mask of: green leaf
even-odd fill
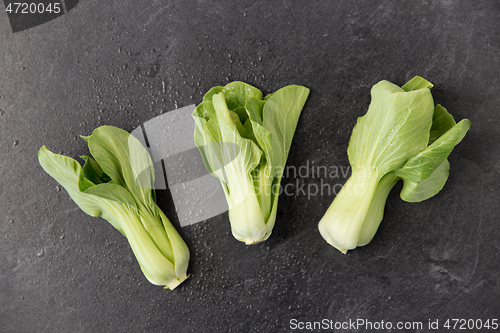
[[[443,163],[438,166],[430,176],[423,180],[418,183],[415,183],[405,179],[403,179],[403,188],[400,194],[401,199],[408,202],[419,202],[427,199],[437,194],[444,186],[448,178],[450,165],[447,159]]]
[[[222,168],[237,157],[241,148],[233,143],[223,142],[221,136],[220,129],[216,118],[213,118],[206,122],[203,128],[200,132],[200,135],[204,137],[205,143],[202,145],[197,145],[200,151],[207,169],[211,174],[222,180],[227,181]]]
[[[456,123],[453,117],[445,108],[438,104],[435,106],[432,125],[430,130],[429,145],[431,144],[453,127]]]
[[[427,146],[434,108],[432,96],[428,88],[413,90],[407,92],[395,85],[387,81],[381,81],[374,85],[371,91],[372,101],[365,116],[359,118],[353,130],[349,144],[348,151],[349,160],[353,168],[364,168],[377,174],[379,178],[391,171],[400,167],[410,158],[416,155]]]
[[[75,160],[69,157],[53,153],[44,146],[39,149],[38,157],[40,164],[44,170],[60,184],[68,193],[72,199],[79,207],[83,211],[87,214],[94,217],[98,217],[102,216],[124,235],[123,228],[118,220],[113,216],[121,209],[127,208],[119,205],[127,203],[132,207],[136,205],[131,203],[132,201],[125,199],[123,203],[118,200],[113,200],[113,202],[107,199],[92,195],[91,187],[97,187],[88,182],[85,188],[91,194],[80,191],[79,183],[83,176],[83,171],[81,165]]]
[[[253,141],[244,138],[240,135],[237,127],[227,108],[223,94],[213,95],[213,101],[216,112],[217,121],[220,130],[222,142],[235,144],[224,147],[230,151],[228,152],[224,152],[224,158],[229,157],[231,158],[236,157],[232,160],[226,160],[223,165],[232,165],[235,169],[244,174],[248,174],[259,164],[262,152]],[[239,147],[239,152],[238,154],[237,147]],[[212,132],[216,130],[213,128]]]
[[[251,121],[251,123],[254,135],[259,147],[264,154],[265,159],[266,163],[266,171],[267,177],[274,177],[276,173],[276,166],[272,162],[273,147],[272,142],[272,137],[271,132],[262,126],[257,123],[258,122]]]
[[[235,114],[238,115],[238,119],[241,124],[244,124],[249,118],[249,116],[244,106],[239,106],[238,108],[232,109],[228,108]],[[227,104],[227,99],[226,102]]]
[[[241,137],[248,138],[250,138],[250,134],[248,133],[246,129],[243,125],[238,114],[237,114],[233,111],[229,110],[229,114],[233,123],[235,124],[237,130]],[[243,110],[245,109],[243,108],[242,108]]]
[[[90,195],[105,201],[113,202],[113,204],[120,204],[125,205],[133,209],[138,209],[137,205],[133,198],[128,191],[124,188],[116,184],[108,183],[103,183],[88,188],[83,192],[81,192],[81,195]]]
[[[407,161],[403,167],[394,171],[394,174],[416,184],[427,178],[446,160],[453,149],[462,139],[470,127],[470,120],[464,119],[454,126],[425,149],[417,155]]]
[[[215,111],[213,108],[213,104],[211,100],[207,101],[205,101],[201,103],[196,107],[194,112],[192,113],[194,114],[198,117],[208,120],[214,116],[215,115]]]
[[[84,172],[80,172],[79,174],[78,187],[79,191],[83,192],[84,191],[88,188],[96,185],[84,176]]]
[[[231,99],[237,102],[241,106],[245,106],[247,100],[251,98],[255,98],[261,100],[263,96],[262,92],[258,89],[250,85],[240,81],[235,81],[228,84],[224,87],[222,91],[226,99]],[[213,101],[213,95],[212,98]]]
[[[219,93],[223,91],[224,87],[220,86],[214,86],[216,87],[212,87],[204,96],[202,101],[205,102],[211,102],[212,100],[212,96]]]
[[[271,135],[271,144],[272,148],[268,160],[274,169],[282,173],[284,170],[291,144],[302,109],[309,94],[309,89],[301,86],[291,85],[280,89],[272,94],[272,95],[266,102],[263,108],[263,121],[262,125]]]
[[[126,189],[119,185],[111,183],[102,183],[98,185],[86,187],[85,191],[80,191],[78,184],[83,173],[81,166],[78,162],[71,158],[65,156],[54,154],[45,147],[42,147],[39,152],[39,161],[44,170],[63,186],[69,194],[73,201],[86,213],[94,217],[101,217],[108,221],[118,230],[127,237],[125,233],[127,219],[120,219],[124,215],[128,215],[130,211],[134,214],[138,215],[138,208],[134,199]]]
[[[244,107],[236,101],[232,99],[225,96],[225,98],[226,104],[229,110],[233,111],[239,108]],[[246,117],[248,116],[243,116]]]
[[[243,137],[239,132],[245,130],[239,121],[238,116],[227,108],[223,94],[218,94],[213,96],[215,112],[216,116],[204,122],[200,118],[195,116],[196,125],[195,130],[195,143],[198,147],[203,158],[207,170],[226,184],[229,182],[228,177],[228,172],[235,168],[246,175],[257,166],[260,160],[261,152],[254,142]],[[227,168],[230,164],[233,168]]]
[[[251,140],[256,143],[257,141],[253,131],[252,122],[250,119],[246,119],[248,120],[243,124],[243,127],[247,134],[246,138],[250,139]]]
[[[139,200],[146,206],[150,206],[154,204],[152,193],[152,189],[154,182],[154,166],[148,152],[136,138],[125,131],[111,126],[102,126],[94,130],[88,140],[90,152],[106,174],[110,177],[112,182],[126,188],[133,196],[135,200]]]
[[[404,85],[400,88],[407,92],[421,89],[426,88],[431,89],[433,86],[433,84],[425,79],[419,76],[416,76],[410,80]]]
[[[97,162],[91,156],[87,155],[83,155],[79,156],[85,161],[83,168],[84,176],[94,184],[96,185],[102,183],[106,183],[111,181],[111,178],[107,175],[104,172]]]
[[[248,116],[250,120],[262,125],[262,116],[263,108],[265,104],[265,101],[257,99],[258,98],[252,98],[248,99],[245,105],[246,111],[247,109]]]

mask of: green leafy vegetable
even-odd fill
[[[64,187],[75,203],[86,213],[95,217],[101,216],[126,237],[138,261],[144,275],[151,283],[173,289],[185,280],[189,257],[189,249],[155,201],[153,163],[147,151],[136,138],[125,131],[111,126],[103,126],[96,129],[90,137],[83,137],[88,143],[92,156],[86,155],[81,157],[86,161],[83,167],[74,159],[53,153],[44,146],[40,149],[38,155],[39,161],[44,170]]]
[[[265,97],[259,89],[242,82],[233,82],[223,87],[214,87],[208,91],[193,113],[195,124],[194,138],[209,172],[220,180],[226,196],[229,208],[229,216],[232,232],[235,238],[247,244],[254,244],[267,239],[270,235],[276,219],[279,187],[295,130],[301,112],[309,93],[309,88],[293,85],[285,87]]]
[[[348,155],[352,170],[352,174],[319,223],[319,230],[323,238],[330,244],[344,253],[356,247],[368,244],[375,234],[383,217],[385,202],[390,191],[400,179],[404,181],[400,197],[407,202],[417,202],[425,200],[435,195],[443,188],[449,173],[449,163],[447,159],[452,150],[462,139],[470,127],[470,121],[465,119],[457,123],[444,107],[434,104],[430,90],[433,85],[428,81],[420,77],[415,77],[400,88],[387,81],[382,81],[373,86],[371,91],[372,101],[365,116],[359,118],[353,130],[348,149]]]

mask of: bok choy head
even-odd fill
[[[309,93],[309,89],[295,85],[287,86],[265,97],[259,89],[242,82],[233,82],[223,87],[217,86],[208,91],[193,113],[195,124],[194,140],[200,151],[206,167],[211,174],[220,179],[228,204],[231,229],[235,238],[247,244],[254,244],[265,240],[270,236],[276,218],[279,188],[284,169],[299,117]]]
[[[400,88],[387,81],[382,81],[373,86],[371,92],[372,100],[365,116],[359,118],[353,130],[347,151],[352,170],[351,175],[319,223],[319,230],[323,238],[330,244],[344,253],[356,247],[368,244],[375,234],[383,217],[384,207],[388,194],[398,180],[403,180],[402,199],[408,202],[417,202],[425,200],[435,195],[443,188],[449,173],[449,163],[447,159],[452,150],[462,139],[470,127],[470,121],[465,119],[457,123],[444,107],[434,104],[430,89],[434,85],[420,77],[415,77]]]
[[[174,289],[187,278],[186,274],[189,258],[189,251],[185,243],[156,203],[154,188],[154,174],[153,163],[147,151],[137,139],[125,131],[111,126],[103,126],[94,130],[92,135],[84,138],[88,143],[91,154],[82,156],[85,161],[83,167],[75,160],[69,157],[52,153],[44,146],[39,150],[38,157],[42,168],[64,187],[75,203],[86,213],[95,217],[102,217],[126,237],[145,277],[152,283]]]

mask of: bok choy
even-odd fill
[[[470,127],[470,121],[465,119],[457,123],[443,106],[435,105],[430,90],[434,85],[420,77],[415,77],[400,88],[387,81],[382,81],[373,86],[371,92],[372,100],[365,116],[359,118],[353,130],[347,151],[352,170],[352,174],[336,197],[319,224],[319,230],[323,238],[330,244],[344,253],[356,247],[368,244],[374,236],[383,218],[384,208],[389,192],[399,180],[403,179],[403,188],[400,195],[402,199],[408,202],[420,202],[437,194],[443,187],[449,175],[449,163],[447,159],[452,150],[462,139]]]
[[[279,189],[284,169],[299,117],[309,93],[309,89],[301,86],[293,85],[284,87],[265,97],[259,89],[245,83],[236,81],[224,86],[218,86],[209,90],[193,113],[195,124],[194,140],[201,153],[207,170],[220,180],[228,203],[231,229],[235,238],[247,244],[253,244],[266,240],[270,235],[276,219]]]
[[[189,257],[189,251],[186,245],[169,220],[157,205],[153,187],[154,181],[153,163],[147,151],[137,139],[125,131],[111,126],[103,126],[94,130],[91,136],[83,137],[87,142],[92,156],[87,155],[81,156],[85,161],[83,167],[75,160],[69,157],[52,153],[44,146],[39,150],[38,157],[42,168],[64,187],[75,203],[86,213],[94,217],[102,217],[126,237],[145,277],[153,284],[173,289],[185,280]]]

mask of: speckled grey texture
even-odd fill
[[[38,27],[13,34],[4,12],[0,13],[0,277],[0,331],[7,332],[291,332],[290,320],[309,321],[330,320],[419,321],[454,318],[496,318],[500,317],[500,1],[237,1],[109,1],[83,0],[67,14]],[[223,85],[234,80],[247,81],[267,93],[289,84],[302,84],[312,89],[296,131],[287,165],[305,167],[302,174],[282,180],[298,194],[280,196],[277,222],[269,241],[248,247],[232,238],[227,213],[180,230],[192,253],[188,280],[172,292],[147,283],[125,239],[104,220],[86,216],[39,166],[36,155],[40,145],[76,158],[88,150],[79,137],[106,123],[130,131],[165,111],[200,102],[203,95],[213,85]],[[388,199],[384,221],[371,244],[342,255],[322,240],[316,225],[334,197],[333,193],[308,197],[299,189],[314,185],[345,183],[343,175],[313,176],[313,166],[348,167],[346,150],[353,124],[368,109],[370,87],[383,78],[400,85],[417,74],[433,81],[435,102],[443,104],[457,119],[470,118],[473,128],[450,156],[451,174],[443,191],[425,202],[412,204],[399,200],[397,184]],[[177,225],[171,196],[165,191],[158,191],[159,205]]]

